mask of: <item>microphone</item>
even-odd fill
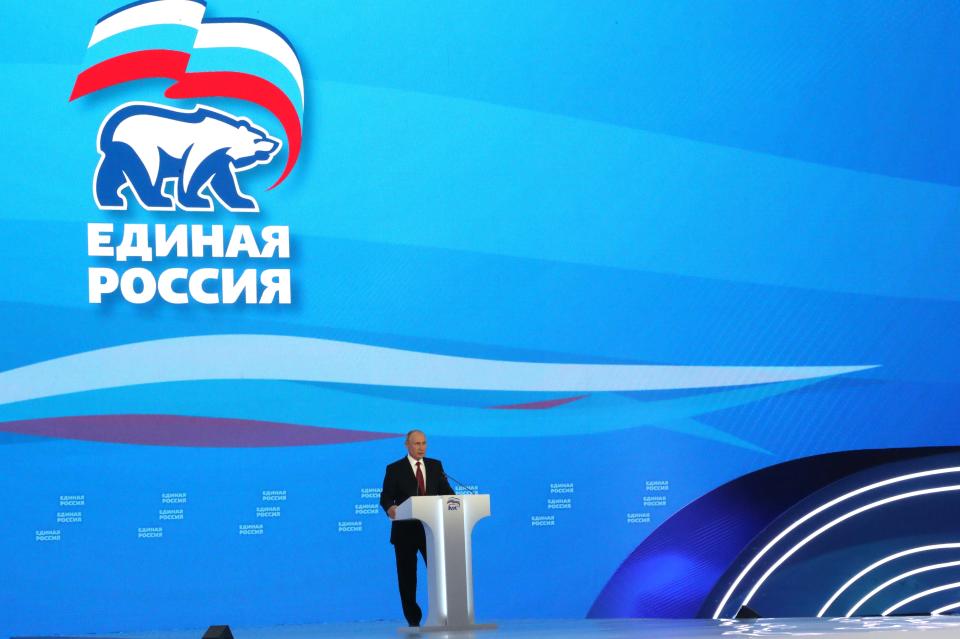
[[[442,471],[444,478],[448,480],[448,481],[452,480],[456,484],[463,489],[469,494],[476,494],[479,492],[476,488],[468,486],[464,484],[455,478],[451,476],[444,471]]]

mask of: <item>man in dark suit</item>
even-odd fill
[[[423,613],[416,601],[417,575],[417,551],[427,560],[425,531],[419,520],[395,521],[397,506],[410,497],[421,495],[454,495],[439,460],[424,458],[427,444],[425,434],[418,430],[411,430],[406,436],[405,444],[408,452],[407,456],[387,466],[380,499],[380,504],[389,518],[393,520],[390,539],[395,551],[399,592],[404,615],[410,626],[419,626]]]

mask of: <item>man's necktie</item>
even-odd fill
[[[424,478],[419,460],[416,464],[416,476],[418,487],[418,496],[423,496],[426,494]]]

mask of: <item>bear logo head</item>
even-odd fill
[[[94,175],[93,194],[98,207],[105,210],[126,210],[128,203],[124,191],[132,193],[144,209],[168,211],[178,208],[190,211],[213,211],[214,198],[230,211],[258,212],[259,205],[255,198],[242,192],[236,174],[272,160],[283,144],[251,121],[201,104],[191,110],[184,110],[157,104],[134,102],[123,104],[105,117],[98,136],[98,148],[101,158]]]
[[[233,160],[233,165],[236,170],[243,170],[257,164],[269,162],[280,148],[280,141],[267,135],[265,131],[257,127],[247,120],[241,119],[238,131],[238,144],[227,152]]]

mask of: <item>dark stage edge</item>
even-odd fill
[[[499,625],[496,630],[423,633],[419,635],[400,635],[397,622],[384,621],[243,628],[231,626],[235,639],[363,639],[412,637],[419,636],[427,638],[530,639],[542,637],[569,639],[716,639],[723,637],[791,637],[891,639],[908,636],[912,634],[930,639],[957,639],[960,635],[960,617],[956,616],[918,617],[876,617],[837,619],[680,620],[673,619],[539,620],[520,620],[494,621]],[[187,630],[138,632],[87,635],[85,639],[201,639],[206,627]],[[211,620],[220,624],[227,620]]]

